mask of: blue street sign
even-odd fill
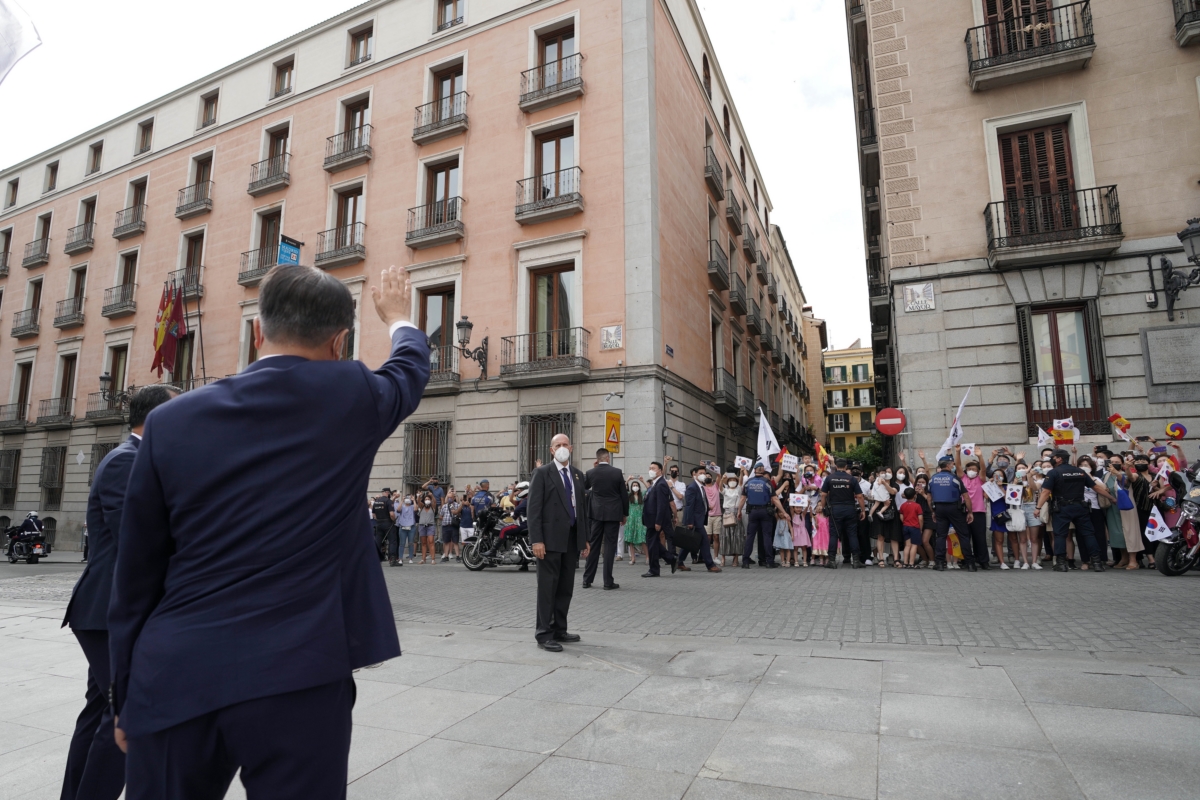
[[[282,265],[298,265],[300,262],[300,248],[303,243],[297,240],[285,236],[281,236],[279,248],[277,264]]]

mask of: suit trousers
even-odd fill
[[[352,727],[351,714],[356,692],[352,677],[321,686],[247,701],[214,711],[159,732],[129,739],[127,767],[128,785],[127,800],[222,800],[239,767],[248,800],[286,799],[343,800],[346,796],[348,758]]]
[[[964,561],[971,561],[975,556],[974,546],[975,541],[973,528],[967,522],[965,513],[959,503],[935,503],[936,526],[934,547],[936,560],[942,562],[946,560],[947,542],[949,531],[952,525],[958,535]],[[978,543],[986,558],[987,549],[981,535]]]
[[[866,520],[860,520],[860,508],[856,505],[830,505],[830,528],[829,559],[836,560],[840,540],[844,558],[862,553],[859,537],[860,529],[866,527]]]
[[[69,749],[65,776],[60,797],[64,800],[117,800],[125,786],[125,756],[115,744],[112,710],[107,698],[107,688],[111,682],[108,632],[104,630],[72,630],[89,663],[85,706],[78,718]]]
[[[973,517],[968,526],[971,534],[971,544],[974,557],[979,565],[988,565],[990,561],[990,549],[988,545],[989,538],[988,534],[990,513],[986,511],[981,512],[973,512]],[[968,558],[967,549],[963,548],[964,558]]]
[[[1069,528],[1074,523],[1081,551],[1079,555],[1081,560],[1099,552],[1091,519],[1091,509],[1087,503],[1060,505],[1052,517],[1054,530],[1054,556],[1066,556],[1066,542],[1070,534]]]
[[[773,545],[775,524],[775,516],[772,507],[756,508],[750,510],[743,556],[744,562],[748,563],[757,537],[758,545],[758,560],[760,564],[771,563],[774,559]]]
[[[646,525],[646,541],[649,572],[654,575],[660,575],[660,560],[672,564],[676,563],[675,549],[673,539],[673,527],[665,533],[666,545],[664,549],[659,536],[660,532],[655,530],[653,525]]]
[[[579,552],[546,552],[545,557],[537,562],[537,606],[535,640],[542,643],[555,639],[555,635],[567,633],[569,608],[573,596],[574,578],[578,565]],[[576,541],[576,529],[572,527],[569,541]]]
[[[616,552],[618,530],[620,526],[619,521],[612,521],[590,520],[589,551],[584,570],[583,581],[585,585],[593,583],[596,575],[600,558],[602,553],[604,560],[604,586],[610,586],[614,584],[613,570]]]
[[[710,539],[708,531],[711,531],[711,526],[707,526],[699,531],[701,535],[700,558],[707,567],[711,569],[716,566],[712,556]],[[687,552],[680,549],[677,554],[677,558],[682,564]],[[720,522],[720,518],[716,519]]]

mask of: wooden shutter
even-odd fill
[[[1034,342],[1031,307],[1027,305],[1016,306],[1018,342],[1020,356],[1023,384],[1028,387],[1037,383],[1036,355],[1034,351]]]
[[[1009,236],[1042,232],[1067,230],[1075,227],[1073,167],[1066,123],[999,135],[999,149],[1004,185],[1006,228]]]
[[[1096,299],[1087,300],[1085,308],[1085,320],[1088,350],[1090,356],[1092,377],[1093,382],[1098,382],[1105,379],[1105,360],[1103,348],[1103,337],[1100,317]]]

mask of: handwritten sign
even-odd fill
[[[781,469],[785,472],[795,473],[798,471],[799,459],[797,456],[789,454],[782,456],[781,462]]]
[[[994,502],[1004,496],[1004,490],[998,485],[990,481],[983,483],[982,489],[989,499]]]

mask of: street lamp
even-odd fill
[[[123,405],[129,402],[131,396],[131,392],[127,390],[122,390],[112,391],[112,377],[108,372],[104,372],[99,376],[100,388],[100,393],[104,401],[111,407],[115,405]]]
[[[1163,289],[1167,299],[1168,320],[1174,321],[1173,307],[1180,293],[1195,285],[1200,285],[1200,218],[1188,219],[1188,227],[1176,235],[1183,246],[1186,260],[1192,264],[1199,265],[1187,273],[1176,269],[1170,260],[1161,256],[1160,265],[1163,281]]]
[[[456,325],[457,338],[460,352],[466,359],[476,361],[480,367],[482,380],[487,380],[488,350],[488,337],[484,338],[480,347],[473,350],[468,349],[474,324],[469,321],[467,316],[463,315]]]

